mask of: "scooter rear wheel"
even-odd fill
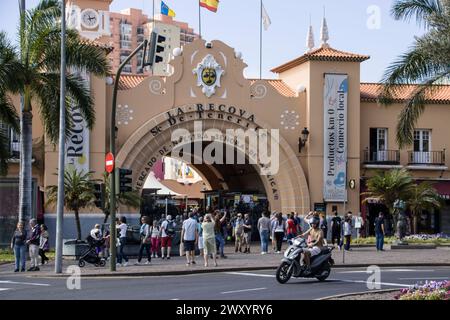
[[[289,267],[292,265],[287,262],[282,262],[282,263],[277,269],[276,274],[276,278],[279,283],[282,284],[286,283],[291,277],[294,269]]]
[[[320,275],[316,277],[320,282],[321,280],[321,282],[326,280],[329,276],[331,272],[330,265],[328,264],[323,270],[321,274],[322,275]]]

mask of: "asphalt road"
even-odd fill
[[[316,299],[339,294],[368,291],[367,284],[368,275],[365,268],[335,268],[326,282],[320,282],[314,279],[291,279],[287,284],[281,285],[276,282],[274,271],[230,272],[176,276],[142,277],[136,277],[80,278],[81,289],[68,290],[66,278],[40,278],[17,274],[0,277],[0,300],[21,299],[81,300],[86,299],[155,300],[160,299],[169,300],[291,300]],[[396,267],[381,269],[380,279],[375,279],[375,284],[380,286],[376,289],[402,288],[420,281],[450,279],[450,267]]]

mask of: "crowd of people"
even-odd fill
[[[172,247],[177,244],[181,256],[186,256],[186,266],[195,265],[196,254],[203,256],[204,264],[207,268],[212,260],[214,267],[218,265],[217,259],[227,259],[224,250],[226,243],[234,244],[234,253],[247,254],[251,252],[250,246],[253,233],[258,233],[260,241],[261,254],[268,254],[270,244],[273,253],[282,253],[283,242],[299,236],[304,236],[312,231],[311,224],[312,219],[317,222],[317,230],[321,231],[323,241],[330,239],[332,244],[340,249],[351,250],[351,240],[355,230],[358,237],[365,223],[360,214],[354,218],[349,211],[341,218],[337,211],[333,212],[332,218],[328,222],[324,214],[312,212],[302,218],[296,211],[286,215],[279,212],[274,212],[270,215],[265,210],[259,219],[254,222],[249,214],[224,210],[210,210],[204,213],[195,209],[187,213],[173,217],[169,215],[152,220],[147,216],[141,216],[139,254],[135,265],[140,265],[145,255],[145,264],[151,264],[152,258],[159,258],[163,260],[170,260],[172,253]],[[23,223],[18,223],[11,242],[11,247],[14,251],[15,257],[15,272],[25,271],[26,249],[28,247],[31,267],[27,271],[39,271],[39,265],[44,264],[49,260],[45,254],[49,249],[49,234],[46,226],[37,224],[35,219],[31,219],[29,231],[25,230]],[[126,217],[116,218],[117,240],[117,266],[128,266],[129,259],[126,253],[128,224]],[[101,224],[96,224],[89,234],[90,238],[102,244],[95,249],[97,253],[107,260],[110,255],[110,234],[108,229],[102,229]],[[375,231],[377,238],[377,250],[383,250],[384,226],[384,220],[381,213],[375,222]],[[317,231],[313,231],[312,235],[317,235]]]

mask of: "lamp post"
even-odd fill
[[[116,73],[113,93],[110,130],[110,151],[115,159],[116,154],[115,145],[115,140],[117,131],[116,124],[116,119],[117,97],[118,87],[122,71],[125,66],[137,53],[148,45],[148,40],[144,40],[120,65]],[[115,222],[116,216],[116,185],[115,187],[116,175],[115,170],[111,171],[110,188],[110,217],[111,215],[110,234],[111,239],[110,242],[110,253],[111,251],[110,270],[112,271],[116,271],[116,243],[117,239]]]
[[[307,141],[310,133],[306,127],[302,130],[301,135],[301,137],[299,137],[299,153],[301,153],[302,148],[305,147]]]
[[[65,123],[65,104],[66,70],[66,61],[65,38],[66,37],[65,0],[62,0],[61,13],[61,54],[60,77],[60,99],[59,132],[59,146],[58,175],[57,211],[56,231],[55,266],[55,273],[62,273],[62,258],[63,234],[64,190],[65,151],[65,130],[66,132]]]

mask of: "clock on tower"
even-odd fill
[[[74,0],[72,1],[67,1],[66,11],[66,15],[68,27],[79,31],[80,35],[90,40],[96,40],[104,36],[111,36],[110,27],[110,15],[109,6],[112,0]]]

